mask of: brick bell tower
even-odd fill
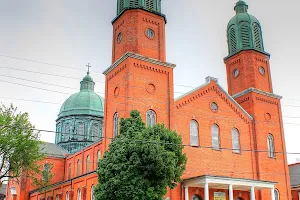
[[[285,142],[280,101],[281,97],[273,93],[270,66],[270,55],[264,49],[261,24],[256,18],[248,13],[248,6],[244,1],[240,0],[235,7],[236,15],[230,21],[228,25],[227,32],[229,55],[224,59],[226,66],[227,73],[228,91],[239,104],[254,118],[252,126],[253,126],[254,145],[257,151],[255,160],[257,173],[256,174],[257,179],[278,182],[275,189],[280,199],[291,200],[290,187],[290,182],[287,163]],[[270,195],[269,191],[264,191],[258,192],[259,199],[269,199]]]
[[[174,100],[173,83],[173,69],[175,65],[166,62],[165,35],[165,29],[166,17],[161,12],[161,0],[117,0],[117,16],[112,22],[113,32],[112,65],[103,72],[106,77],[105,108],[104,124],[105,132],[105,137],[112,138],[119,134],[119,125],[120,118],[129,117],[130,112],[135,109],[139,110],[144,121],[148,125],[158,123],[162,123],[169,128],[173,128],[173,104]],[[106,149],[111,140],[106,138],[104,145]]]

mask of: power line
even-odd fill
[[[63,94],[68,95],[72,95],[71,93],[59,92],[60,91],[51,90],[43,88],[36,87],[22,84],[12,82],[1,80],[0,81],[1,82],[3,82],[17,85],[25,87],[37,89],[46,91],[51,92]]]
[[[269,153],[269,150],[260,150],[244,149],[240,148],[240,149],[229,148],[221,147],[217,148],[212,146],[194,145],[188,144],[177,144],[173,143],[156,141],[134,139],[130,141],[132,141],[142,143],[147,143],[165,145],[171,145],[187,147],[196,148],[218,150],[228,150],[233,151],[238,150],[241,152],[248,152],[265,153]],[[75,135],[75,134],[60,132],[53,131],[40,129],[32,128],[27,128],[15,126],[8,126],[4,124],[0,124],[1,127],[9,128],[13,129],[14,128],[24,130],[34,130],[39,132],[56,133],[64,135]],[[274,151],[275,154],[285,154],[300,155],[300,152],[288,152]],[[107,139],[112,140],[116,138],[114,138],[103,136],[93,136],[95,137],[103,139]],[[81,136],[88,136],[86,135],[78,135]]]
[[[55,64],[44,62],[28,59],[17,57],[0,54],[0,57],[10,58],[11,59],[20,60],[28,62],[36,63],[46,65],[55,66],[57,67],[71,69],[81,71],[87,71],[79,68],[77,68],[61,65]],[[96,73],[102,73],[100,72],[93,72]]]
[[[206,119],[208,117],[212,117],[216,119],[224,119],[231,120],[240,121],[240,118],[236,117],[232,117],[216,115],[212,114],[202,113],[201,114],[199,113],[197,114],[194,112],[181,111],[181,113],[185,113],[191,115],[198,118],[202,118]],[[61,105],[61,103],[49,102],[39,101],[35,100],[21,99],[14,99],[16,100],[25,101],[27,102],[42,103],[50,104]],[[263,121],[255,120],[255,123],[258,124],[266,123],[271,124],[281,124],[278,122],[267,122]],[[300,124],[296,123],[284,123],[282,124],[291,125],[300,126]],[[115,101],[109,101],[117,104],[127,104]],[[0,98],[7,99],[13,99],[15,98],[0,97]],[[197,107],[195,106],[190,106],[193,108],[202,108],[202,106]],[[230,112],[233,110],[223,110],[219,109],[222,111]],[[211,98],[217,98],[215,97],[208,97]],[[292,117],[290,118],[294,118],[296,117]],[[288,115],[287,118],[289,118]],[[0,81],[1,83],[1,79]],[[121,111],[120,109],[119,111]]]
[[[12,70],[25,72],[29,73],[33,73],[38,74],[51,76],[63,78],[73,79],[78,80],[83,78],[77,78],[68,76],[58,75],[60,74],[55,74],[40,72],[28,70],[21,69],[8,67],[0,66],[0,68],[2,68]],[[100,83],[104,83],[106,82],[96,81]]]

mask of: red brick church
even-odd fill
[[[236,14],[229,22],[227,32],[229,54],[224,59],[227,72],[228,91],[222,88],[215,77],[207,77],[202,85],[174,100],[174,88],[173,71],[177,65],[166,62],[166,45],[165,31],[166,17],[161,11],[161,0],[118,0],[117,17],[112,21],[113,31],[112,65],[103,72],[106,77],[105,100],[94,92],[95,83],[88,73],[80,83],[80,91],[66,100],[59,113],[57,121],[57,131],[55,144],[46,143],[44,150],[48,157],[43,162],[45,167],[49,162],[54,164],[52,171],[55,175],[51,186],[45,191],[32,187],[30,179],[23,177],[19,185],[11,179],[7,188],[7,200],[93,200],[94,187],[97,183],[97,162],[108,148],[111,139],[119,133],[119,119],[128,117],[131,110],[138,109],[147,125],[162,123],[170,129],[180,133],[186,146],[184,150],[188,158],[187,167],[181,181],[175,189],[169,190],[164,199],[175,200],[280,200],[292,200],[282,119],[280,96],[273,93],[270,65],[270,54],[265,51],[261,24],[256,18],[248,13],[248,5],[243,1],[238,1],[234,8]]]

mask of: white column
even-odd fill
[[[253,200],[255,200],[255,190],[253,185],[251,188],[251,190],[250,199]]]
[[[229,200],[233,200],[233,186],[231,185],[229,185]]]
[[[275,189],[273,187],[271,190],[271,200],[275,200]]]
[[[209,188],[208,183],[205,183],[204,192],[204,198],[205,196],[204,200],[209,200]]]
[[[189,200],[189,198],[188,187],[186,186],[184,187],[185,195],[185,200]]]

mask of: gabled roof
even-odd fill
[[[242,108],[239,103],[236,102],[234,98],[227,93],[218,83],[218,79],[213,77],[209,77],[211,76],[207,77],[206,78],[206,83],[190,91],[175,99],[175,102],[180,100],[185,97],[192,94],[197,91],[209,85],[212,81],[216,83],[216,85],[221,91],[221,92],[225,94],[228,99],[244,114],[251,120],[253,120],[253,118],[249,113],[248,115],[247,111]]]
[[[46,156],[60,158],[65,158],[66,155],[69,154],[68,152],[59,146],[53,143],[49,143],[45,142],[44,143],[40,145],[40,146],[42,150],[42,154],[43,152]]]

